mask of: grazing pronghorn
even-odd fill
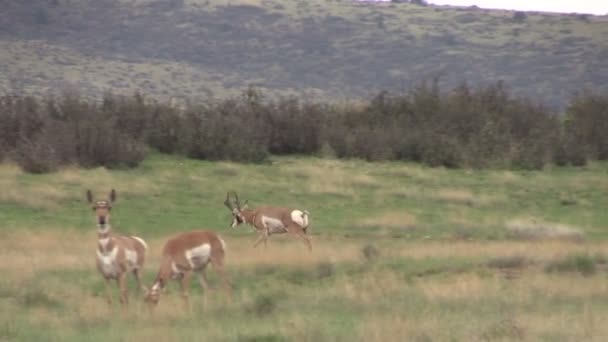
[[[299,210],[290,208],[269,206],[264,206],[253,209],[248,209],[246,200],[242,208],[237,193],[232,191],[227,193],[227,197],[224,203],[232,213],[233,217],[231,227],[233,228],[242,223],[247,223],[253,226],[256,230],[259,236],[254,245],[255,248],[262,241],[266,247],[268,236],[274,234],[287,233],[287,232],[300,239],[305,243],[310,251],[312,250],[310,239],[306,235],[307,229],[309,225],[309,213],[305,210]],[[234,194],[234,204],[230,200],[230,194]]]
[[[110,219],[110,212],[112,207],[112,203],[116,200],[116,192],[112,188],[108,200],[101,200],[93,201],[93,194],[89,189],[87,192],[87,201],[92,204],[92,209],[94,210],[97,224],[98,240],[96,253],[97,257],[97,267],[105,280],[108,304],[112,302],[111,279],[115,279],[120,290],[120,302],[126,305],[128,301],[127,286],[127,278],[128,272],[132,272],[140,289],[142,286],[139,271],[143,267],[147,246],[144,240],[135,236],[124,236],[115,234],[111,232]]]
[[[161,264],[156,278],[151,288],[145,290],[145,301],[152,304],[157,304],[159,300],[161,292],[167,284],[170,279],[175,279],[180,281],[182,297],[189,308],[189,294],[188,290],[191,277],[193,272],[198,273],[200,283],[204,291],[203,296],[204,305],[207,301],[207,293],[209,289],[207,282],[205,271],[207,265],[211,263],[214,269],[219,275],[223,282],[228,297],[230,297],[230,285],[224,273],[223,267],[225,252],[225,243],[218,235],[210,231],[193,231],[179,234],[169,239],[165,244],[162,251]]]

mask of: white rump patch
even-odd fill
[[[282,233],[286,232],[285,227],[282,221],[278,219],[270,217],[264,216],[262,216],[261,219],[263,226],[267,229],[268,233],[269,234],[278,233]]]
[[[207,264],[210,254],[211,248],[210,244],[206,243],[199,246],[186,251],[185,255],[192,269],[196,269]]]
[[[308,227],[309,223],[308,215],[307,213],[300,210],[293,210],[291,213],[291,217],[292,221],[304,228]]]
[[[148,247],[145,241],[139,237],[135,236],[131,236],[131,237],[139,242],[143,245],[146,250],[148,249]]]

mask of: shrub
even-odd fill
[[[362,252],[364,259],[369,262],[376,260],[379,257],[380,253],[378,249],[373,245],[369,244],[368,244],[363,247]]]
[[[24,138],[23,138],[17,147],[14,152],[14,159],[23,171],[36,174],[52,172],[56,170],[58,166],[58,159],[53,146],[43,142],[47,139],[39,138],[34,141]]]
[[[266,316],[271,314],[275,311],[277,306],[277,302],[276,298],[270,295],[261,295],[256,298],[251,308],[254,314],[260,317]]]
[[[567,114],[564,126],[566,138],[566,142],[565,149],[566,159],[576,164],[583,158],[589,158],[603,160],[608,160],[608,135],[604,132],[608,132],[608,96],[602,96],[590,93],[585,93],[574,98],[567,110]]]
[[[596,262],[594,258],[586,254],[575,254],[567,256],[563,259],[555,261],[548,263],[544,270],[547,272],[577,272],[584,276],[590,276],[596,273],[597,269],[596,266]]]
[[[333,263],[329,262],[321,262],[317,264],[316,270],[317,278],[321,279],[330,277],[334,275],[335,271],[335,267]]]
[[[495,257],[491,259],[487,262],[487,266],[491,268],[504,269],[509,269],[522,268],[527,266],[532,263],[532,261],[523,256],[514,255],[516,256]]]
[[[137,93],[130,97],[105,94],[101,102],[88,101],[75,94],[40,99],[26,96],[0,96],[0,156],[13,156],[24,169],[34,172],[48,172],[71,162],[82,166],[134,167],[145,157],[147,145],[163,153],[175,153],[198,159],[264,163],[270,154],[296,154],[334,156],[340,158],[361,158],[369,161],[396,160],[422,162],[432,166],[485,168],[498,167],[541,169],[550,163],[584,165],[588,160],[608,158],[608,97],[587,93],[574,98],[564,119],[541,105],[524,98],[513,98],[501,82],[473,89],[464,83],[448,92],[441,92],[436,78],[431,82],[424,82],[407,93],[394,95],[384,91],[369,100],[342,105],[310,101],[302,102],[296,98],[266,99],[261,92],[251,87],[238,97],[214,101],[210,100],[179,108],[149,100]]]

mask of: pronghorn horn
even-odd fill
[[[91,203],[93,202],[93,196],[91,190],[87,190],[87,192],[86,193],[88,202]]]
[[[116,201],[116,193],[115,189],[112,189],[110,193],[110,197],[109,197],[111,202],[112,202]]]
[[[240,201],[238,197],[238,194],[237,193],[233,191],[233,193],[235,197],[237,207],[239,210],[239,211],[241,210],[241,206]]]
[[[228,207],[229,210],[233,210],[233,206],[230,202],[230,197],[229,199],[230,193],[231,192],[227,192],[227,196],[225,202],[224,200],[224,204]]]

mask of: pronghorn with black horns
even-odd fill
[[[154,305],[158,303],[161,292],[165,287],[170,279],[175,279],[180,281],[182,296],[188,308],[190,304],[188,299],[189,295],[189,286],[191,277],[194,272],[198,273],[200,283],[203,288],[203,297],[205,308],[207,300],[207,293],[209,289],[205,272],[207,266],[210,262],[215,270],[219,275],[224,284],[225,289],[229,298],[231,293],[230,284],[224,273],[223,269],[226,245],[222,239],[216,234],[210,231],[199,230],[179,234],[169,239],[163,247],[160,268],[151,289],[145,289],[145,301]]]
[[[113,203],[116,199],[116,191],[112,188],[108,200],[93,200],[93,195],[91,191],[87,189],[87,199],[92,205],[97,225],[98,240],[96,252],[97,266],[105,281],[108,303],[112,303],[112,294],[110,280],[115,279],[120,290],[120,302],[126,305],[128,301],[127,280],[126,278],[129,272],[133,274],[137,282],[138,288],[143,289],[140,278],[139,271],[143,268],[147,246],[144,240],[135,236],[124,236],[115,234],[111,231],[110,218],[110,213]]]
[[[247,223],[253,226],[256,230],[259,236],[254,245],[255,248],[262,241],[266,247],[268,237],[273,234],[289,233],[303,241],[307,246],[310,251],[312,251],[311,241],[306,234],[309,223],[309,215],[308,211],[282,207],[268,206],[263,206],[253,209],[247,208],[247,201],[241,206],[237,193],[233,191],[228,192],[224,203],[232,213],[233,218],[231,226],[233,228],[242,223]],[[235,197],[232,203],[230,199],[231,194]]]

